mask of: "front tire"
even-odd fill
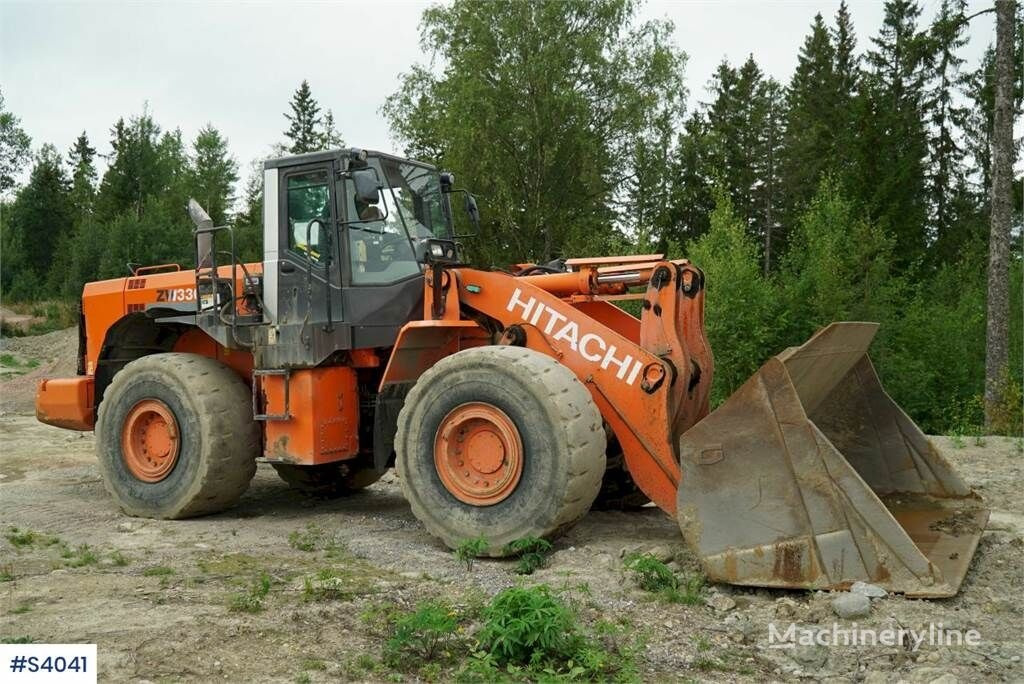
[[[453,549],[466,539],[484,536],[489,543],[488,556],[502,556],[508,543],[528,536],[553,538],[572,526],[586,513],[600,488],[605,468],[605,437],[601,416],[586,388],[569,369],[537,351],[513,346],[488,346],[464,350],[441,360],[423,374],[409,394],[399,415],[396,439],[396,463],[402,489],[415,515],[431,533]]]
[[[255,474],[259,443],[259,429],[252,416],[251,393],[244,381],[231,369],[213,359],[193,354],[165,353],[146,356],[129,363],[115,375],[100,404],[96,429],[99,464],[105,487],[124,512],[131,516],[167,519],[188,518],[222,511],[236,503]]]

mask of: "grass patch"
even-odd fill
[[[303,661],[302,666],[304,670],[319,671],[323,671],[327,669],[327,664],[321,660],[312,658],[308,658]]]
[[[142,575],[146,577],[168,577],[175,574],[175,570],[166,566],[153,566],[143,570]]]
[[[30,644],[35,643],[33,638],[29,636],[20,636],[16,637],[0,637],[0,643],[11,644]]]
[[[488,541],[484,536],[475,538],[462,540],[457,546],[453,553],[456,559],[465,565],[467,571],[472,571],[473,566],[475,559],[488,551],[490,545]]]
[[[310,602],[323,601],[344,601],[360,596],[376,593],[375,583],[376,575],[370,571],[366,571],[360,566],[341,568],[323,568],[313,575],[304,578],[302,596],[304,601]]]
[[[235,612],[243,612],[254,613],[261,612],[265,607],[265,600],[270,591],[271,585],[271,579],[266,573],[262,573],[252,585],[247,590],[232,595],[229,600],[229,609]]]
[[[515,570],[516,573],[522,575],[531,575],[535,571],[546,566],[548,557],[552,550],[552,544],[547,540],[531,536],[516,540],[508,544],[505,548],[507,554],[519,557]]]
[[[40,365],[40,361],[36,359],[29,359],[26,361],[22,361],[10,353],[0,354],[0,365],[19,372],[24,372],[36,368]]]
[[[0,566],[0,583],[5,582],[13,582],[16,578],[13,568],[13,565],[9,564]]]
[[[14,526],[10,526],[4,536],[11,545],[20,550],[26,548],[51,546],[62,543],[58,537],[25,529],[25,531]]]
[[[450,645],[455,638],[458,625],[457,613],[449,604],[439,601],[428,601],[420,603],[411,613],[399,616],[394,622],[392,636],[384,645],[384,659],[386,663],[404,669],[417,665],[428,665],[443,655],[451,656]]]
[[[667,565],[652,555],[633,553],[625,557],[625,566],[632,574],[637,586],[643,590],[657,595],[667,602],[691,605],[697,605],[703,602],[704,577],[697,575],[690,576],[681,581]]]
[[[21,603],[16,607],[11,610],[11,614],[17,615],[18,614],[22,614],[32,611],[31,603]]]
[[[97,553],[88,544],[83,544],[74,549],[64,546],[61,555],[64,560],[65,567],[77,568],[97,564],[99,560]]]
[[[126,566],[130,564],[130,559],[124,555],[121,551],[117,550],[110,554],[110,560],[115,566],[122,567]]]
[[[309,523],[304,530],[294,531],[290,533],[288,538],[289,544],[294,549],[306,552],[312,552],[324,547],[326,543],[326,534],[317,524]]]

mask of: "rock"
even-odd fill
[[[959,684],[958,678],[954,675],[950,673],[946,673],[941,676],[930,681],[929,684]]]
[[[876,585],[866,583],[859,581],[855,581],[850,589],[850,592],[861,594],[870,598],[883,598],[887,596],[887,591]]]
[[[727,612],[735,608],[736,604],[735,600],[728,596],[721,594],[715,593],[705,600],[705,603],[717,612]]]
[[[810,645],[806,644],[799,644],[793,648],[790,654],[792,658],[803,665],[817,669],[822,667],[827,661],[828,657],[827,647],[817,644]]]
[[[832,608],[834,613],[841,618],[846,619],[851,619],[865,617],[870,614],[870,600],[867,596],[857,593],[841,593],[832,600]]]
[[[654,557],[658,560],[664,563],[672,560],[674,556],[674,552],[666,546],[657,545],[647,550],[646,553]]]
[[[796,601],[787,597],[783,597],[775,601],[774,613],[777,618],[795,618],[799,607]]]
[[[125,521],[118,524],[117,528],[119,532],[125,533],[129,533],[135,530],[135,525],[129,521]]]

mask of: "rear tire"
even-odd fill
[[[96,427],[97,453],[105,487],[124,512],[131,516],[168,519],[188,518],[222,511],[236,503],[255,474],[259,443],[259,429],[252,416],[251,393],[244,381],[230,368],[210,358],[192,354],[165,353],[146,356],[129,363],[115,375],[100,404]],[[156,435],[174,446],[161,463],[159,456],[146,467],[146,445],[154,433],[145,429],[154,422],[170,426]]]
[[[402,488],[414,514],[431,533],[453,549],[466,539],[484,536],[488,542],[487,556],[503,556],[508,542],[530,536],[553,538],[575,524],[586,513],[599,490],[605,470],[605,435],[600,414],[588,391],[569,369],[537,351],[513,346],[488,346],[464,350],[441,360],[422,375],[409,394],[400,413],[396,438],[396,464]],[[470,468],[468,481],[452,470],[447,459],[459,459],[457,448],[466,449],[466,461],[476,462],[479,472],[494,472],[498,481],[475,492]],[[462,426],[469,435],[461,446],[444,435],[461,434]],[[483,448],[471,446],[478,435]]]
[[[326,499],[338,498],[352,493],[371,485],[380,479],[384,472],[368,467],[350,466],[348,461],[306,466],[280,463],[273,463],[272,465],[281,479],[293,489],[311,498]]]

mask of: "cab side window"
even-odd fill
[[[305,173],[288,176],[286,192],[287,197],[288,239],[289,249],[305,258],[307,254],[316,262],[322,262],[325,256],[321,249],[323,238],[321,233],[330,227],[330,203],[329,176],[327,170],[317,170]],[[317,219],[320,223],[313,222]]]

